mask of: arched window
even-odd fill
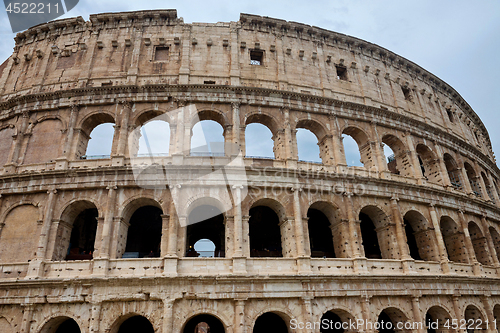
[[[402,330],[396,326],[400,323],[404,323],[408,320],[401,310],[394,308],[390,307],[385,309],[379,314],[378,321],[379,328],[377,331],[380,333],[393,333],[397,331],[401,331]]]
[[[146,317],[136,315],[124,321],[120,326],[117,333],[134,333],[138,332],[145,333],[154,333],[155,331],[150,321]]]
[[[283,257],[281,239],[280,221],[278,216],[274,210],[266,206],[256,206],[250,209],[249,230],[251,257]]]
[[[404,176],[412,176],[411,163],[404,144],[400,139],[393,135],[386,135],[381,139],[384,144],[384,154],[386,158],[387,166],[388,170],[392,173]]]
[[[320,163],[322,162],[320,155],[320,150],[318,144],[318,140],[313,132],[307,129],[302,128],[298,128],[296,135],[298,155],[298,159],[301,161]]]
[[[460,171],[458,168],[457,164],[451,155],[447,153],[445,153],[443,157],[444,161],[450,181],[452,186],[458,190],[462,190],[463,188],[461,178]]]
[[[114,134],[114,123],[104,123],[95,127],[90,134],[90,137],[85,154],[86,155],[81,158],[90,159],[109,158],[111,154],[113,140]]]
[[[462,232],[461,233],[457,224],[454,220],[447,216],[442,216],[440,224],[441,232],[443,237],[449,260],[456,262],[469,263],[469,259],[465,250],[465,240]]]
[[[483,332],[486,331],[486,322],[484,317],[480,310],[475,306],[473,305],[468,305],[466,308],[464,316],[467,323],[475,323],[475,325],[468,325],[467,328],[467,333]]]
[[[481,264],[486,265],[492,265],[488,250],[488,246],[486,240],[481,231],[481,230],[477,224],[471,221],[468,225],[469,232],[473,246],[476,258]]]
[[[481,176],[483,180],[486,187],[486,191],[489,198],[492,202],[495,202],[495,198],[493,193],[493,189],[488,177],[486,175],[484,172],[481,172]]]
[[[78,324],[74,319],[67,317],[58,317],[50,320],[45,324],[39,332],[42,333],[80,333],[81,331]]]
[[[346,160],[346,164],[349,166],[357,166],[362,167],[364,166],[362,162],[361,163],[361,158],[359,150],[358,145],[354,139],[349,135],[343,134],[342,139],[345,155]]]
[[[366,206],[361,211],[359,215],[362,240],[366,258],[382,259],[399,259],[399,250],[397,247],[397,240],[395,236],[395,231],[394,227],[390,222],[389,218],[378,206]],[[385,240],[382,242],[379,240]]]
[[[271,312],[267,312],[258,317],[254,325],[253,332],[254,333],[270,332],[277,333],[288,333],[288,326],[286,322],[277,314]]]
[[[438,183],[442,182],[439,165],[436,160],[435,155],[430,148],[423,144],[418,144],[416,147],[416,151],[420,165],[421,173],[422,171],[422,176],[430,182]]]
[[[245,131],[245,147],[246,151],[245,153],[246,157],[269,158],[275,158],[274,152],[274,148],[273,135],[270,129],[266,126],[262,124],[258,123],[251,123],[246,126]]]
[[[346,324],[342,323],[351,323],[356,321],[354,317],[349,313],[344,310],[336,309],[325,312],[321,318],[320,323],[324,323],[326,325],[321,325],[320,329],[320,333],[337,333],[350,332],[349,329],[344,330]]]
[[[207,314],[199,314],[190,319],[185,325],[182,331],[184,333],[224,333],[225,331],[224,325],[222,323],[219,319],[211,315]]]
[[[211,120],[201,120],[193,126],[192,131],[190,154],[193,156],[224,156],[224,131],[221,125],[215,121]]]
[[[465,162],[464,165],[469,182],[472,190],[475,195],[479,197],[482,197],[482,193],[478,178],[474,169],[469,163]]]
[[[96,207],[83,210],[76,218],[72,224],[71,236],[66,258],[66,260],[91,260],[93,257],[95,238],[97,229],[97,222],[98,212]]]
[[[405,230],[410,254],[412,258],[416,260],[439,261],[439,256],[436,242],[435,244],[434,230],[425,217],[419,212],[413,210],[406,213],[404,217]]]
[[[166,156],[169,154],[170,138],[170,126],[168,122],[161,120],[154,120],[149,122],[142,126],[140,131],[141,135],[139,142],[139,146],[137,156]]]
[[[195,207],[190,213],[188,217],[187,235],[186,242],[186,257],[225,257],[225,231],[224,216],[220,210],[214,206],[205,204]]]
[[[373,259],[381,259],[382,256],[379,244],[377,232],[376,232],[374,223],[373,222],[368,215],[364,213],[360,213],[359,218],[361,222],[360,226],[362,239],[362,243],[364,250],[366,258]]]
[[[367,135],[363,131],[358,128],[354,127],[348,127],[343,130],[342,135],[344,153],[346,160],[346,164],[349,166],[362,166],[368,169],[370,169],[376,166],[375,162],[372,157],[372,149]]]
[[[162,229],[162,220],[161,215],[163,214],[161,209],[155,206],[151,206],[143,206],[135,210],[130,219],[130,225],[128,229],[126,246],[122,258],[132,258],[155,257],[160,257],[160,248]]]
[[[496,253],[492,254],[492,256],[495,254],[500,261],[500,235],[496,230],[495,228],[491,227],[489,229],[490,235],[491,235],[495,250]]]
[[[451,321],[451,317],[446,310],[439,306],[433,306],[427,311],[426,316],[426,323],[427,333],[447,332],[445,325],[449,325]]]

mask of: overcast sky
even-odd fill
[[[394,0],[380,1],[335,0],[323,1],[263,1],[259,0],[247,1],[202,1],[108,0],[104,1],[80,0],[79,4],[71,11],[63,17],[81,16],[87,20],[90,14],[106,12],[126,11],[150,9],[177,9],[178,14],[186,23],[199,22],[238,21],[240,13],[248,13],[278,18],[308,24],[354,36],[379,45],[396,53],[416,63],[448,83],[460,93],[482,119],[490,134],[494,150],[500,155],[500,121],[498,113],[500,90],[498,83],[500,75],[498,60],[500,52],[500,1],[429,0],[409,1]],[[6,13],[3,9],[0,13],[0,63],[11,54],[14,43]]]

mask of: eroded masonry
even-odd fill
[[[92,15],[88,22],[79,17],[39,25],[17,35],[14,53],[0,67],[0,333],[127,332],[201,332],[210,328],[210,333],[293,332],[317,332],[321,329],[293,327],[292,323],[345,322],[349,320],[438,323],[438,327],[397,328],[393,331],[436,332],[461,331],[448,326],[452,319],[474,321],[469,331],[497,332],[493,322],[500,314],[500,203],[498,185],[500,174],[484,124],[455,89],[418,65],[383,48],[360,39],[298,23],[244,14],[236,22],[184,24],[174,9]],[[154,121],[164,124],[167,154],[140,153],[141,128]],[[202,121],[214,121],[220,126],[224,141],[202,150],[192,146],[193,128]],[[245,148],[262,137],[249,137],[247,129],[254,124],[264,125],[272,134],[273,158],[251,157]],[[86,151],[94,129],[103,124],[114,124],[108,155],[95,156]],[[320,163],[299,160],[297,130],[310,130],[318,141]],[[342,138],[352,137],[357,145],[362,166],[349,166]],[[211,251],[196,251],[200,239],[212,243]],[[387,160],[383,152],[387,146],[395,153]],[[362,327],[353,331],[376,332],[374,327]]]

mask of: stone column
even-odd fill
[[[470,262],[473,264],[473,270],[475,275],[480,275],[482,274],[480,264],[477,259],[475,253],[470,235],[468,228],[468,225],[465,218],[464,212],[463,210],[459,210],[459,218],[460,222],[459,224],[463,232],[466,252]]]
[[[302,298],[302,316],[301,320],[304,324],[311,323],[315,321],[313,317],[312,310],[312,301],[313,297],[307,296],[303,297]],[[315,332],[314,330],[305,328],[301,331],[304,333],[311,333]]]
[[[16,165],[19,163],[21,148],[22,148],[25,137],[25,133],[27,129],[30,117],[30,116],[29,112],[24,112],[23,111],[21,128],[17,130],[17,134],[14,138],[14,148],[12,153],[12,157],[8,164],[6,165]]]
[[[358,331],[367,333],[372,332],[377,332],[374,327],[370,327],[370,325],[374,325],[375,324],[377,319],[371,317],[371,308],[370,297],[368,296],[363,295],[360,300],[363,317],[364,322],[365,326]]]
[[[170,221],[170,215],[168,214],[163,214],[162,216],[161,214],[162,222],[162,232],[161,239],[160,256],[163,257],[167,256],[168,250],[169,227]]]
[[[468,194],[472,194],[472,188],[470,182],[470,178],[469,180],[468,176],[464,166],[463,168],[463,163],[461,163],[462,167],[460,168],[458,168],[462,174],[463,184],[465,191]]]
[[[129,134],[129,122],[130,114],[133,108],[133,104],[127,101],[120,101],[121,109],[120,111],[121,115],[121,119],[119,129],[117,146],[116,149],[111,149],[114,153],[113,160],[113,165],[123,165],[124,161],[124,158],[128,155],[126,151]],[[117,104],[117,108],[119,107]]]
[[[172,200],[170,208],[171,216],[169,221],[168,234],[168,239],[167,256],[177,258],[177,243],[178,217],[174,215],[175,209],[175,205],[174,203],[178,197],[180,191],[181,185],[176,185],[174,186],[170,186]]]
[[[109,186],[105,188],[108,190],[108,197],[104,219],[104,223],[103,226],[99,251],[99,259],[109,259],[110,255],[110,242],[112,233],[113,225],[113,220],[116,204],[116,198],[117,186]]]
[[[296,188],[292,188],[293,193],[294,197],[294,224],[295,238],[297,246],[297,254],[296,252],[297,257],[304,257],[306,252],[304,245],[304,236],[303,229],[301,208],[300,197],[300,193],[302,190],[298,187]]]
[[[231,151],[226,153],[228,155],[236,155],[240,152],[236,150],[236,146],[237,147],[241,148],[240,138],[241,136],[240,132],[241,128],[240,123],[240,103],[238,102],[233,102],[232,104],[231,102],[232,110],[232,131],[231,135],[232,137],[230,142],[235,145],[235,147],[231,147]]]
[[[498,332],[497,329],[499,324],[498,321],[495,324],[495,319],[492,307],[491,306],[491,296],[489,295],[482,295],[480,296],[481,300],[481,304],[482,303],[485,310],[488,322],[487,326],[485,322],[481,323],[484,324],[481,326],[485,331],[490,333],[494,333]]]
[[[491,261],[495,267],[500,267],[500,263],[497,255],[493,240],[490,233],[488,226],[488,223],[485,216],[483,215],[482,214],[481,219],[481,220],[483,228],[484,236],[486,240],[488,247],[491,259]]]
[[[38,246],[36,256],[36,260],[41,261],[46,259],[47,248],[48,244],[49,234],[53,217],[53,212],[56,200],[56,196],[57,190],[55,189],[51,189],[47,191],[48,197],[46,203],[46,209],[44,214],[44,218]]]
[[[412,296],[411,300],[412,300],[413,323],[421,323],[422,326],[418,326],[417,332],[420,333],[426,333],[425,325],[425,321],[420,310],[419,296]]]
[[[290,116],[288,108],[282,108],[281,110],[284,116],[285,121],[284,126],[284,139],[285,155],[286,163],[287,167],[293,168],[297,168],[297,161],[298,159],[296,147],[296,142],[294,133],[292,133],[290,122]]]
[[[89,326],[90,333],[98,333],[99,331],[100,321],[100,317],[102,306],[102,302],[92,302],[91,305],[91,318]]]
[[[393,196],[390,201],[391,201],[391,207],[393,218],[395,225],[398,244],[401,256],[401,259],[406,260],[411,260],[412,258],[409,253],[406,236],[403,227],[404,222],[400,211],[398,203],[399,199]]]
[[[453,319],[457,319],[458,322],[460,322],[460,320],[464,319],[464,316],[461,310],[460,309],[460,296],[454,295],[452,296],[453,308],[453,309],[455,313],[455,316],[452,316]]]
[[[246,215],[242,216],[242,229],[243,237],[242,235],[243,245],[243,255],[246,257],[250,257],[250,250],[249,229],[249,222],[250,216]]]
[[[66,169],[68,165],[68,161],[75,159],[75,154],[72,149],[74,140],[74,134],[76,125],[76,121],[78,117],[79,105],[75,104],[71,104],[71,110],[67,133],[63,148],[63,157],[56,159],[58,160],[57,167],[64,169]]]
[[[420,165],[417,152],[416,152],[413,140],[410,134],[406,132],[407,145],[409,149],[415,177],[421,184],[423,177],[423,176]]]
[[[440,146],[435,144],[436,145],[434,145],[437,157],[437,160],[439,164],[441,172],[443,182],[443,186],[448,187],[452,186],[451,185],[451,181],[449,177],[445,162],[444,161],[444,156],[442,150]]]
[[[182,34],[181,57],[179,73],[179,84],[184,85],[189,84],[190,72],[190,61],[191,39],[191,31],[192,25],[182,25]]]
[[[174,322],[173,313],[173,307],[175,300],[173,299],[164,299],[163,302],[164,309],[163,310],[163,318],[162,329],[162,333],[168,333],[173,332],[173,320]]]
[[[431,220],[435,233],[439,254],[440,261],[443,272],[444,273],[449,275],[450,271],[448,255],[443,237],[441,232],[440,225],[434,205],[432,203],[429,207],[430,217],[431,215]]]
[[[244,186],[236,185],[232,187],[236,196],[234,209],[235,213],[234,218],[234,238],[233,269],[238,266],[238,272],[241,273],[246,272],[246,263],[244,259],[243,242],[244,237],[243,228],[243,219],[241,205],[241,191]]]
[[[352,200],[352,193],[344,193],[345,210],[347,211],[349,236],[349,241],[348,245],[352,257],[355,258],[363,257],[361,249],[362,246],[360,241],[361,237],[360,226],[358,221],[359,220],[355,218]]]
[[[334,152],[333,148],[334,144],[333,145],[334,138],[333,140],[333,135],[329,134],[326,134],[318,143],[318,144],[320,148],[320,153],[323,165],[335,165]],[[321,147],[327,147],[325,148],[321,149],[323,148]]]
[[[20,333],[30,333],[31,323],[35,306],[32,304],[27,304],[23,306],[23,317],[20,329]]]
[[[128,234],[128,229],[130,225],[129,221],[125,221],[122,217],[113,217],[113,221],[112,234],[110,238],[110,259],[122,258],[121,257],[125,251],[126,247],[126,243],[122,242],[127,240],[119,236]]]
[[[234,314],[234,328],[233,333],[246,333],[245,318],[245,304],[246,300],[242,299],[237,299],[236,301],[235,299]]]

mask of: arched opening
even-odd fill
[[[449,325],[451,322],[451,317],[448,312],[439,306],[433,306],[427,311],[425,319],[426,328],[428,333],[442,333],[450,331],[448,326],[446,329],[445,325]]]
[[[439,261],[439,257],[436,243],[434,230],[423,215],[417,211],[412,210],[406,213],[404,217],[405,230],[411,257],[416,260]]]
[[[392,173],[404,176],[412,176],[411,163],[406,147],[400,139],[393,135],[386,135],[381,139],[384,144],[384,154],[386,158],[387,166],[388,170]]]
[[[224,326],[221,321],[217,318],[211,315],[207,314],[200,314],[190,319],[186,324],[182,332],[185,333],[224,333],[225,331]]]
[[[496,321],[496,323],[499,323],[500,321],[500,305],[498,304],[496,304],[493,309],[493,314],[494,318]]]
[[[307,211],[308,223],[309,239],[311,251],[311,257],[322,258],[335,258],[335,254],[331,224],[327,216],[319,209],[309,208],[308,213]]]
[[[117,333],[135,333],[139,332],[144,333],[154,333],[155,331],[150,321],[146,318],[142,316],[137,315],[127,319],[120,326]]]
[[[481,172],[481,176],[484,182],[486,189],[487,194],[490,201],[491,200],[494,204],[495,202],[495,198],[494,198],[492,186],[489,180],[489,179],[484,172]]]
[[[464,165],[466,172],[471,188],[472,192],[478,197],[482,197],[482,193],[478,178],[474,169],[469,163],[465,162]]]
[[[246,157],[267,158],[271,159],[275,158],[274,150],[274,146],[273,135],[270,129],[266,126],[262,124],[258,123],[252,123],[245,126],[245,153]]]
[[[345,155],[346,160],[346,164],[349,166],[357,166],[362,167],[364,166],[362,162],[361,163],[361,158],[358,146],[356,142],[351,136],[347,135],[343,134],[345,135],[342,135],[342,139]]]
[[[378,237],[374,223],[368,215],[362,212],[359,215],[361,233],[362,239],[362,243],[366,258],[371,259],[381,259],[382,256],[378,240]]]
[[[0,142],[4,143],[0,146],[0,167],[2,167],[6,164],[8,163],[9,154],[12,146],[12,142],[13,142],[12,138],[15,133],[15,129],[13,128],[8,127],[1,130],[0,131]]]
[[[163,213],[159,207],[148,205],[136,209],[130,219],[130,225],[128,229],[126,246],[122,258],[132,258],[155,257],[160,257],[160,248],[162,229],[162,220],[161,216]]]
[[[225,257],[225,229],[224,216],[220,210],[214,206],[205,204],[195,207],[188,216],[188,220],[186,244],[186,257]],[[210,243],[215,247],[210,251]],[[197,245],[196,244],[201,240],[205,240]],[[196,249],[199,247],[201,252]]]
[[[358,128],[354,127],[347,127],[342,133],[342,138],[345,158],[347,166],[361,166],[369,169],[375,166],[375,162],[372,158],[372,154],[371,145],[366,134]]]
[[[422,176],[426,179],[431,182],[438,183],[442,181],[440,174],[439,164],[436,159],[434,154],[430,148],[423,144],[418,144],[416,147],[416,151],[420,165],[421,173],[422,171]]]
[[[496,255],[500,262],[500,235],[494,227],[490,227],[489,229],[490,235],[491,235],[495,250],[496,253],[491,255]]]
[[[354,317],[347,312],[343,310],[336,309],[336,310],[327,311],[321,318],[320,323],[320,333],[341,333],[353,331],[348,329],[343,329],[350,323],[355,322]]]
[[[476,258],[481,264],[486,265],[492,265],[488,249],[488,247],[486,239],[481,231],[481,230],[477,224],[472,221],[468,223],[468,228]]]
[[[143,125],[140,129],[140,135],[138,149],[137,153],[137,157],[148,156],[168,156],[169,152],[170,140],[170,126],[168,122],[161,120],[153,120]]]
[[[454,220],[447,216],[442,216],[440,224],[441,232],[443,237],[449,260],[456,262],[469,263],[469,260],[467,256],[464,238],[463,233],[461,233],[457,224]]]
[[[407,318],[400,309],[390,307],[383,310],[379,315],[377,322],[379,328],[377,331],[380,333],[392,333],[404,330],[397,326],[403,325],[407,322]]]
[[[460,171],[457,164],[451,155],[447,153],[445,153],[443,157],[444,161],[451,184],[455,189],[462,190],[463,188],[463,184],[462,186]]]
[[[283,255],[281,241],[280,219],[274,210],[269,207],[259,205],[250,209],[249,229],[250,247],[250,253],[251,257],[282,257]]]
[[[192,129],[190,152],[190,156],[224,156],[224,131],[222,126],[214,120],[201,120],[194,125]]]
[[[468,324],[467,323],[467,333],[484,332],[486,329],[486,322],[484,317],[480,310],[475,306],[473,305],[468,305],[465,310],[465,319]],[[472,325],[468,325],[471,323],[473,323]]]
[[[97,222],[98,212],[94,205],[94,208],[88,208],[79,213],[72,225],[71,235],[66,257],[66,260],[91,260],[93,256],[95,240],[97,228]]]
[[[67,317],[59,317],[52,319],[48,322],[43,327],[40,331],[40,333],[80,333],[81,331],[78,324],[74,319]]]
[[[322,161],[320,155],[320,150],[318,144],[318,140],[312,131],[302,128],[298,128],[296,134],[298,157],[299,161],[304,161],[308,162],[321,163]]]
[[[366,206],[361,210],[359,215],[362,240],[366,258],[381,259],[399,259],[399,252],[397,248],[397,239],[395,235],[395,229],[393,225],[391,225],[389,218],[381,209],[375,206]]]
[[[92,159],[109,158],[111,154],[114,134],[114,123],[103,123],[95,127],[90,134],[85,154],[82,158],[87,159]]]
[[[47,119],[35,124],[32,130],[31,136],[29,136],[24,159],[23,164],[41,163],[53,161],[61,155],[63,136],[63,123],[58,119]],[[11,139],[6,142],[12,142],[12,137]]]
[[[258,317],[254,325],[253,333],[288,333],[288,326],[284,319],[280,315],[271,312],[267,312]]]

